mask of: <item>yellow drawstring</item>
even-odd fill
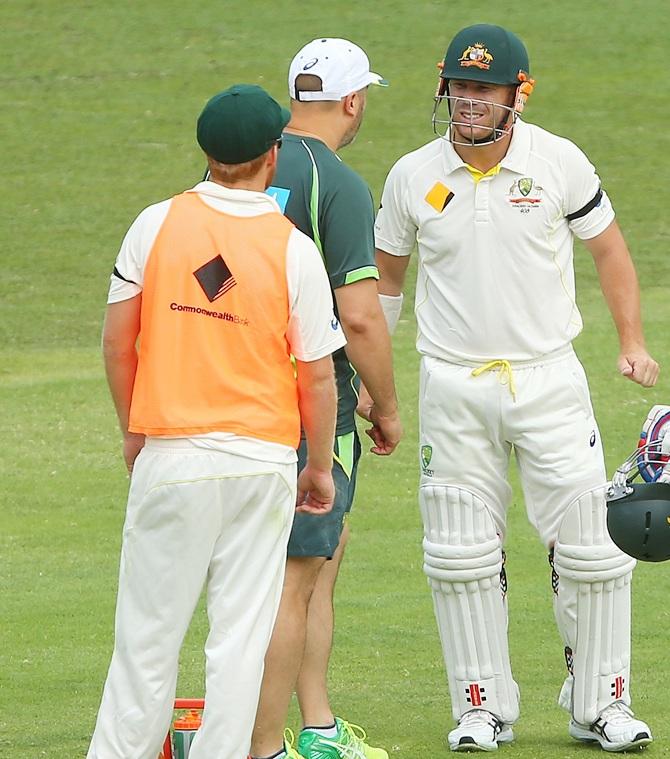
[[[512,367],[509,361],[504,359],[498,359],[491,361],[472,371],[471,376],[476,377],[488,371],[498,370],[499,374],[499,380],[502,385],[508,385],[512,396],[515,401],[516,397],[516,391]]]

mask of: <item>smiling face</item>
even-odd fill
[[[499,85],[469,80],[450,80],[448,86],[447,98],[450,112],[451,132],[451,139],[458,144],[466,144],[470,145],[485,144],[499,140],[506,136],[511,129],[514,118],[513,104],[516,88],[512,85]]]

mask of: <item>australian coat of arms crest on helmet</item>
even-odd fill
[[[461,67],[469,67],[473,66],[482,69],[487,70],[490,68],[490,64],[493,60],[493,56],[483,44],[479,43],[467,47],[463,52],[459,60]]]

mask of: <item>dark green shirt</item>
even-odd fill
[[[275,198],[286,215],[300,230],[314,240],[322,255],[332,290],[366,278],[379,279],[374,259],[374,213],[372,197],[369,188],[360,176],[340,160],[337,155],[319,140],[285,133],[273,185],[266,191]],[[355,427],[355,410],[357,402],[359,381],[355,371],[348,361],[343,348],[333,354],[338,390],[338,415],[336,432],[338,436],[352,431]]]

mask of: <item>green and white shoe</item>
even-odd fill
[[[298,738],[298,753],[305,759],[388,759],[388,754],[384,749],[369,746],[365,743],[366,733],[361,727],[336,718],[337,735],[330,737],[326,737],[308,728],[302,730]]]
[[[294,746],[295,738],[293,731],[289,728],[285,728],[284,733],[284,746],[286,754],[286,759],[304,759],[296,749]]]

